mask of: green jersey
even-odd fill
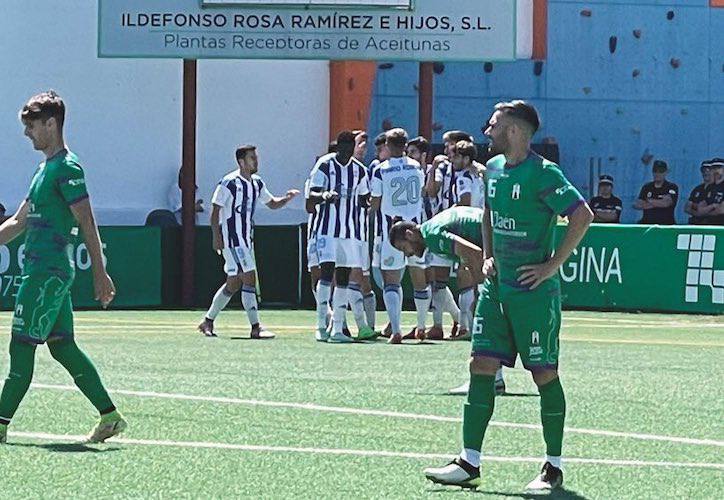
[[[73,250],[79,231],[76,219],[71,211],[70,206],[88,197],[83,171],[75,154],[64,149],[44,162],[40,164],[32,180],[28,196],[29,210],[27,217],[23,273],[27,275],[51,274],[64,279],[72,280],[75,272]]]
[[[458,257],[454,251],[454,242],[453,235],[460,237],[471,243],[483,248],[482,237],[483,209],[465,206],[457,206],[443,211],[420,226],[421,233],[429,251],[438,255],[458,261]]]
[[[554,230],[558,215],[569,215],[581,204],[585,202],[578,190],[570,184],[557,165],[531,152],[526,160],[515,166],[507,165],[504,155],[496,156],[487,162],[486,183],[487,192],[486,206],[490,211],[492,230],[493,254],[495,258],[501,301],[511,294],[528,291],[528,287],[518,283],[519,273],[516,269],[522,265],[543,263],[550,258],[554,249]],[[556,291],[560,289],[558,273],[537,287],[542,290]]]

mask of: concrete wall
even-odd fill
[[[710,8],[708,0],[646,0],[635,2],[611,0],[578,1],[550,0],[549,4],[548,57],[537,76],[534,61],[495,64],[488,74],[481,63],[439,65],[435,81],[435,103],[436,141],[444,130],[456,128],[469,130],[481,141],[480,127],[488,118],[493,104],[503,99],[520,98],[531,100],[542,112],[543,126],[536,139],[555,137],[561,146],[561,165],[575,184],[588,196],[590,189],[590,165],[616,177],[615,191],[624,201],[623,222],[637,221],[641,213],[631,207],[641,185],[651,179],[650,168],[652,158],[666,159],[672,168],[669,178],[680,186],[683,200],[700,180],[699,165],[703,159],[724,154],[724,9]],[[417,63],[396,63],[378,71],[370,123],[370,132],[380,132],[383,121],[417,131]],[[677,220],[682,223],[686,221],[682,201],[678,204]],[[617,37],[615,51],[611,52],[609,42],[611,36]]]
[[[169,188],[176,179],[181,157],[182,62],[174,60],[145,60],[97,59],[97,3],[84,0],[3,0],[0,23],[0,201],[12,212],[25,195],[33,172],[42,157],[24,136],[17,114],[29,96],[52,87],[62,95],[67,104],[66,141],[81,158],[99,221],[104,224],[143,224],[146,214],[154,208],[166,208]],[[197,160],[199,194],[208,206],[216,181],[235,167],[234,150],[240,143],[251,142],[259,145],[260,173],[276,195],[291,187],[301,188],[315,157],[325,151],[328,137],[329,95],[328,63],[320,62],[258,61],[200,61],[198,67],[198,129]],[[265,209],[258,211],[258,223],[295,222],[306,219],[301,198],[290,209],[274,212]]]

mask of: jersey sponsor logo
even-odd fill
[[[82,178],[78,178],[80,179],[69,179],[67,182],[68,185],[73,186],[85,185],[85,180]]]
[[[531,346],[529,349],[529,357],[540,356],[542,356],[543,352],[543,348],[539,346]],[[533,361],[533,359],[530,360]]]
[[[520,197],[520,192],[521,188],[520,184],[515,183],[517,184],[514,184],[512,189],[511,196],[513,200],[518,200]]]
[[[560,276],[565,282],[570,283],[576,281],[583,283],[588,283],[595,281],[602,283],[608,283],[614,279],[616,279],[620,285],[623,282],[619,251],[618,247],[611,249],[604,247],[598,249],[582,246],[584,247],[574,249],[566,264],[559,269]]]
[[[516,231],[516,222],[514,218],[501,216],[496,210],[491,213],[491,224],[493,228],[501,229],[508,231]]]
[[[561,187],[560,187],[555,190],[556,195],[560,196],[566,193],[566,192],[574,189],[572,185],[566,185]]]
[[[711,293],[711,304],[724,304],[724,269],[714,269],[714,262],[717,239],[716,235],[688,234],[679,234],[677,241],[677,250],[688,251],[687,268],[685,287],[685,302],[690,303],[697,303],[701,301],[699,290],[708,288]]]
[[[538,331],[533,331],[531,334],[531,344],[536,345],[538,345],[540,342],[540,335]]]

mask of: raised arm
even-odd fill
[[[296,189],[291,189],[286,192],[285,196],[281,197],[273,197],[265,204],[271,209],[278,209],[283,207],[297,195],[298,195],[300,191]]]
[[[26,225],[27,216],[30,204],[26,198],[21,204],[16,213],[6,220],[0,225],[0,245],[4,245],[8,243],[24,232]]]

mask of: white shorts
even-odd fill
[[[370,257],[369,246],[367,241],[359,241],[359,251],[360,255],[359,259],[360,265],[364,275],[369,275],[370,267]]]
[[[257,270],[256,268],[253,244],[250,249],[245,245],[233,248],[223,248],[222,253],[225,262],[224,267],[224,271],[227,276],[237,276],[240,274]]]
[[[429,260],[429,265],[432,267],[449,267],[447,268],[453,267],[454,261],[450,259],[431,252],[427,252],[431,256]]]
[[[378,267],[382,270],[400,270],[408,266],[426,269],[428,265],[426,255],[421,258],[414,256],[406,258],[403,252],[399,251],[390,244],[389,240],[382,241],[378,235],[375,239],[372,267]]]
[[[316,241],[316,247],[319,264],[330,262],[334,262],[336,267],[342,267],[357,268],[361,267],[359,245],[359,240],[349,239],[335,238],[331,236],[317,236]]]
[[[317,238],[313,238],[308,240],[307,247],[307,257],[308,263],[307,267],[310,272],[312,268],[319,266],[319,260],[317,252],[316,239]]]

